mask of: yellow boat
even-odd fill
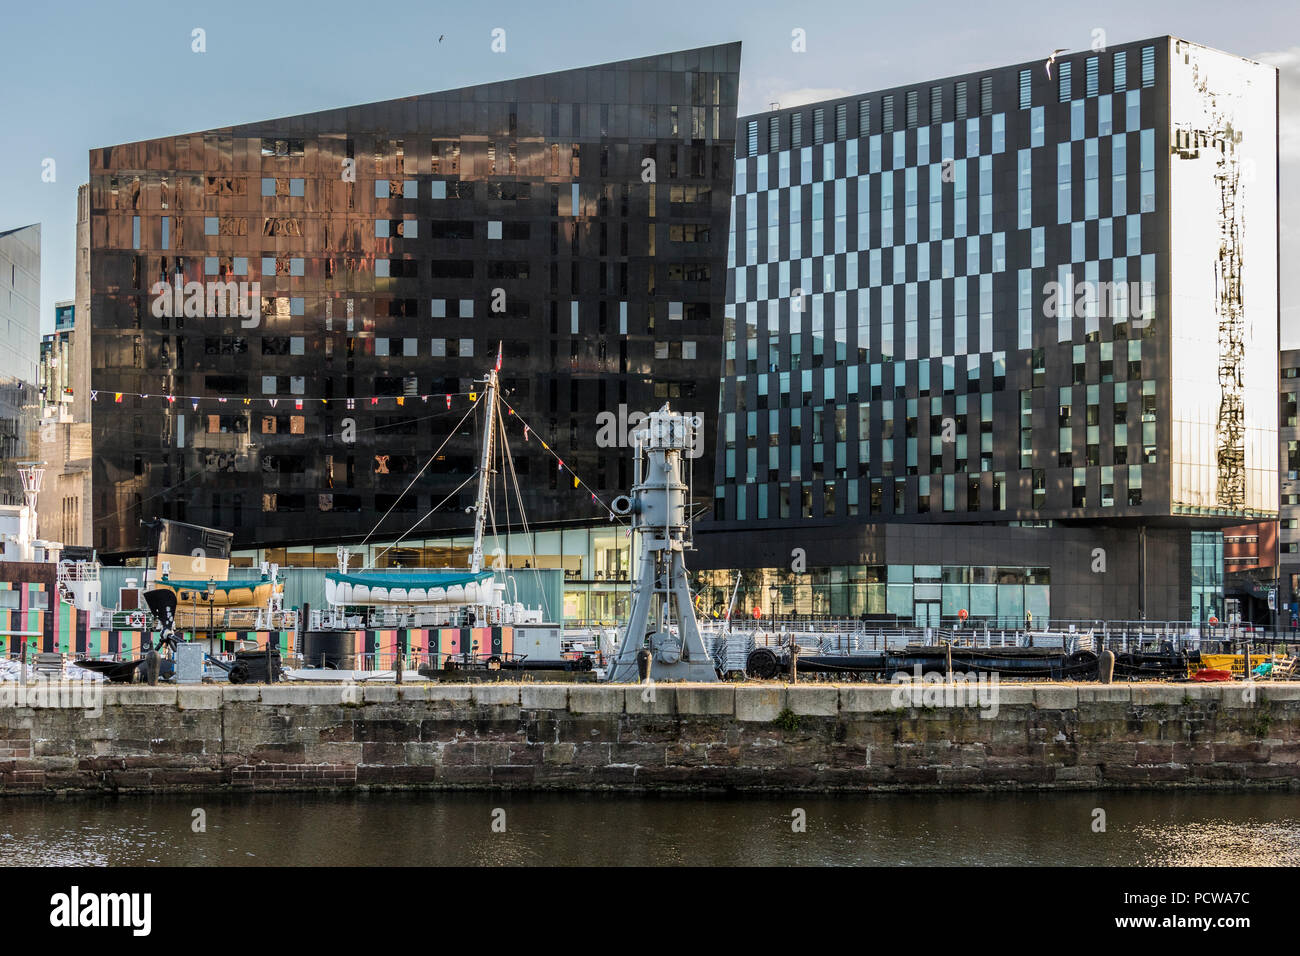
[[[172,580],[166,577],[160,579],[156,586],[173,591],[177,595],[178,610],[197,606],[221,608],[257,608],[266,606],[272,594],[272,588],[278,595],[283,593],[283,582],[274,582],[264,575],[261,579],[221,581]]]

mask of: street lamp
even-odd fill
[[[774,584],[769,587],[770,607],[770,613],[773,620],[773,626],[775,626],[775,606],[778,594],[779,594],[779,588]]]
[[[207,636],[210,645],[212,634],[213,626],[214,578],[210,577],[209,581],[205,589],[204,596],[209,606],[209,626]]]

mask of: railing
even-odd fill
[[[57,581],[99,581],[101,566],[98,562],[67,561],[60,561],[57,570]]]
[[[292,631],[297,629],[299,616],[296,609],[282,609],[271,611],[264,609],[228,608],[214,609],[210,618],[205,607],[192,614],[190,607],[178,607],[176,617],[176,630],[183,633],[199,633],[208,631],[271,630]],[[159,620],[147,609],[125,610],[112,610],[104,609],[92,614],[91,627],[98,629],[156,631],[160,630]]]

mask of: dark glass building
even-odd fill
[[[531,438],[518,426],[511,437],[528,517],[539,528],[609,522],[602,503],[630,483],[627,448],[597,440],[600,412],[650,411],[663,403],[715,413],[721,353],[740,45],[727,44],[474,87],[92,150],[91,252],[94,371],[94,544],[111,558],[145,548],[144,520],[163,517],[232,529],[237,549],[357,542],[388,512],[380,537],[449,535],[469,528],[479,422],[462,420],[480,378],[504,342],[502,381]],[[711,487],[711,455],[696,462],[696,479]],[[453,439],[420,471],[450,431]]]
[[[739,123],[713,521],[697,535],[696,568],[746,568],[744,607],[949,624],[964,610],[977,621],[1118,618],[1204,620],[1222,610],[1222,527],[1277,515],[1277,70],[1168,37],[745,117]],[[721,571],[700,575],[714,606],[726,602],[733,578]]]

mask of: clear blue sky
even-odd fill
[[[0,229],[42,222],[42,322],[52,328],[54,300],[74,297],[76,189],[87,177],[89,148],[735,40],[743,41],[740,112],[754,112],[777,100],[783,105],[1034,59],[1060,47],[1086,49],[1097,27],[1114,43],[1167,33],[1279,65],[1283,72],[1283,343],[1300,346],[1300,281],[1288,265],[1300,244],[1300,130],[1300,5],[1278,2],[1198,0],[1062,4],[934,0],[924,3],[653,0],[465,3],[242,0],[215,3],[86,1],[8,3],[0,30]],[[490,51],[490,32],[497,26],[506,29],[506,53]],[[791,30],[806,30],[808,53],[791,52]],[[206,30],[207,53],[191,52],[191,30]],[[55,159],[56,182],[42,182],[42,161]]]

